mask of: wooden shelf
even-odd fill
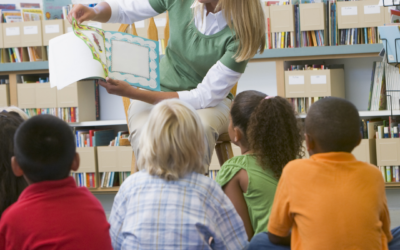
[[[9,72],[24,71],[43,70],[47,70],[49,69],[49,65],[48,61],[43,61],[41,62],[31,62],[11,63],[1,63],[0,66],[0,72]]]
[[[89,191],[93,193],[94,194],[104,194],[117,193],[119,189],[119,187],[113,187],[111,188],[89,188]]]
[[[127,124],[126,120],[100,120],[96,121],[90,121],[74,123],[67,123],[72,127],[82,127],[99,126],[108,126],[123,125],[127,125]]]
[[[326,59],[330,58],[353,57],[365,57],[378,56],[380,51],[384,48],[382,44],[362,44],[360,45],[351,45],[331,46],[309,47],[296,48],[278,49],[272,49],[264,50],[263,54],[256,54],[253,59],[271,59],[273,60],[279,58],[279,59],[288,58],[298,59],[299,58],[303,59],[306,57],[310,57],[310,59],[314,59],[320,57]]]
[[[385,187],[388,189],[396,189],[400,188],[400,183],[399,183],[393,182],[395,183],[385,183]]]
[[[390,116],[391,114],[391,112],[387,110],[383,111],[359,111],[360,118],[361,117],[375,117]],[[394,110],[393,113],[393,115],[400,115],[400,110]],[[298,117],[303,119],[306,118],[307,115],[305,114],[299,114]]]

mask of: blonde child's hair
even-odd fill
[[[19,114],[23,120],[27,120],[28,118],[27,114],[22,110],[19,108],[15,106],[10,106],[6,107],[0,107],[0,112],[4,110],[8,112],[14,112]]]
[[[239,62],[251,59],[258,52],[263,53],[266,43],[266,27],[264,14],[262,5],[260,0],[219,0],[216,10],[223,10],[224,17],[229,27],[235,31],[238,42],[238,49],[235,55],[235,61]],[[194,10],[195,11],[202,10],[206,5],[198,3]]]
[[[205,140],[204,129],[197,113],[192,107],[177,99],[171,99],[162,101],[156,105],[151,112],[142,132],[139,143],[139,152],[138,167],[140,170],[145,169],[149,174],[158,176],[166,180],[176,180],[191,172],[195,172],[203,174],[206,166],[205,161]]]

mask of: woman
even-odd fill
[[[8,112],[4,110],[0,112],[0,217],[6,209],[16,201],[21,193],[27,186],[27,184],[23,177],[17,177],[13,174],[11,166],[11,159],[14,154],[14,147],[13,138],[16,131],[20,124],[24,121],[18,113],[14,112]]]
[[[129,111],[129,126],[131,133],[130,140],[136,155],[138,155],[138,139],[142,128],[154,104],[166,99],[178,98],[192,105],[198,112],[205,130],[207,141],[207,152],[206,161],[209,165],[216,140],[220,134],[227,132],[229,111],[232,98],[229,92],[242,75],[248,62],[258,51],[263,52],[265,45],[265,22],[261,4],[259,0],[200,0],[193,2],[189,0],[108,0],[92,8],[81,5],[75,6],[67,18],[71,21],[73,16],[79,23],[89,20],[102,22],[131,23],[145,19],[159,14],[168,11],[170,27],[170,39],[160,66],[162,92],[142,91],[132,87],[125,82],[111,79],[100,83],[109,93],[131,98],[138,101],[132,102]]]
[[[205,143],[193,143],[193,141],[204,142],[204,131],[199,117],[194,109],[187,104],[179,100],[166,100],[155,105],[143,130],[140,140],[141,151],[138,161],[138,166],[141,171],[131,176],[123,182],[114,201],[109,220],[111,225],[110,233],[114,250],[127,249],[243,249],[247,243],[247,237],[243,223],[229,199],[215,181],[203,175],[204,163]]]

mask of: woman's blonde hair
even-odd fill
[[[259,50],[260,54],[264,51],[266,43],[266,29],[263,9],[260,0],[219,0],[216,10],[223,10],[224,17],[229,27],[235,31],[238,42],[238,49],[235,55],[236,62],[239,62],[251,59]],[[205,4],[198,4],[194,11],[197,11],[200,7],[202,11]]]
[[[156,175],[166,180],[176,180],[183,177],[190,172],[195,172],[203,174],[206,166],[205,161],[205,140],[204,129],[198,115],[194,109],[178,99],[163,100],[155,106],[151,112],[142,132],[139,143],[139,153],[138,166],[139,170],[146,169],[150,175]]]

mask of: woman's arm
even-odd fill
[[[72,16],[77,20],[79,24],[85,21],[92,21],[116,23],[124,23],[128,24],[143,20],[152,17],[157,16],[159,13],[153,9],[148,0],[132,0],[128,1],[124,0],[106,0],[105,2],[101,2],[93,8],[88,7],[81,4],[75,5],[67,17],[69,22],[72,23]]]
[[[146,102],[151,104],[155,104],[165,99],[178,98],[192,105],[196,109],[201,109],[216,106],[226,97],[231,89],[239,79],[242,74],[234,71],[224,66],[221,62],[217,62],[209,71],[201,83],[194,89],[189,91],[171,92],[158,92],[142,91],[132,87],[128,83],[118,80],[114,80],[110,78],[107,78],[107,82],[99,81],[99,84],[105,88],[108,93],[126,97]]]
[[[242,169],[225,185],[223,187],[224,192],[229,198],[233,204],[236,210],[243,221],[249,241],[250,241],[254,234],[254,230],[253,230],[248,211],[248,209],[243,193],[247,192],[248,180],[248,176],[246,170]]]
[[[106,82],[101,80],[98,81],[99,85],[105,88],[109,94],[112,94],[130,98],[131,99],[139,100],[151,104],[156,104],[161,101],[166,99],[179,98],[178,94],[175,92],[163,92],[145,91],[134,87],[123,81],[111,79],[107,77]]]

